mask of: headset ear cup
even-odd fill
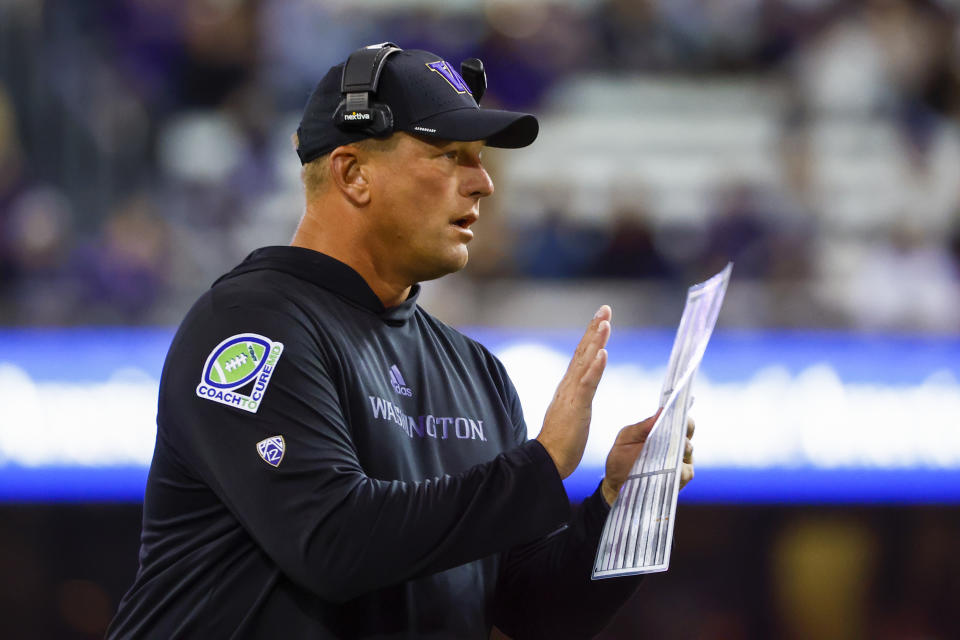
[[[376,137],[387,137],[394,131],[394,121],[392,111],[388,105],[381,103],[374,103],[366,109],[347,111],[346,101],[341,101],[333,115],[334,124],[343,131],[361,133]]]
[[[373,116],[370,109],[354,110],[352,109],[348,112],[346,100],[342,100],[339,104],[332,117],[334,124],[341,130],[349,132],[362,130],[368,124],[372,122]]]
[[[385,137],[391,135],[394,130],[394,120],[392,112],[388,104],[378,103],[374,105],[374,109],[377,113],[379,117],[375,121],[376,131],[371,130],[371,134],[375,137]]]

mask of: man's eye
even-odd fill
[[[453,150],[455,151],[450,151],[443,154],[445,158],[446,157],[455,160],[458,158],[458,151]]]

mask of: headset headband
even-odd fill
[[[388,42],[370,45],[357,50],[349,56],[344,66],[341,82],[341,92],[345,98],[345,106],[347,110],[369,109],[370,95],[376,92],[380,76],[388,56],[396,52],[403,51],[396,44]]]
[[[359,48],[349,56],[343,66],[340,81],[340,101],[332,116],[333,123],[338,129],[351,134],[362,133],[374,137],[387,137],[395,131],[394,113],[387,101],[376,101],[380,77],[389,56],[403,50],[391,41]],[[468,59],[461,64],[462,76],[459,81],[466,83],[469,92],[473,98],[473,105],[477,106],[486,89],[486,77],[482,62],[477,59]],[[397,69],[400,74],[415,75],[417,67],[423,74],[428,72],[416,64],[412,70],[401,65]],[[404,103],[397,108],[406,109],[409,105]],[[410,52],[420,54],[427,52]]]

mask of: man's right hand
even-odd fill
[[[546,413],[541,431],[537,438],[551,456],[562,479],[566,478],[577,468],[584,452],[590,425],[593,399],[607,361],[606,345],[610,334],[610,321],[612,314],[610,307],[604,304],[594,316],[578,346],[563,378]]]

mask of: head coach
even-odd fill
[[[517,393],[501,363],[486,348],[442,323],[417,306],[420,283],[464,268],[481,200],[495,189],[480,160],[484,146],[515,148],[532,144],[539,130],[534,116],[478,107],[487,82],[479,61],[469,60],[457,71],[437,55],[386,44],[362,48],[327,73],[309,98],[295,141],[303,169],[307,208],[290,246],[260,248],[206,291],[188,313],[172,342],[161,379],[155,450],[146,489],[138,573],[107,633],[109,638],[491,638],[587,638],[599,632],[638,584],[633,578],[591,582],[590,571],[606,515],[653,423],[651,418],[622,429],[607,459],[605,477],[593,495],[572,510],[561,481],[578,467],[587,440],[592,401],[606,363],[611,309],[600,307],[579,344],[535,440],[529,440]],[[688,439],[683,482],[692,478],[691,446]]]

